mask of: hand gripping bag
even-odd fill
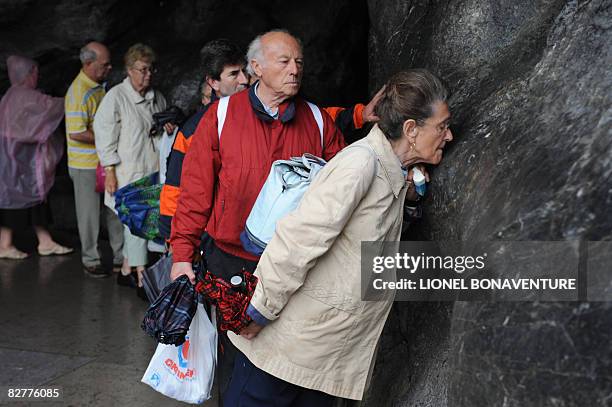
[[[147,384],[157,391],[171,398],[191,404],[200,404],[211,398],[217,354],[217,331],[215,326],[208,317],[202,304],[198,304],[196,314],[191,323],[185,342],[179,346],[159,344],[142,379],[143,383]],[[211,320],[215,320],[214,312]]]

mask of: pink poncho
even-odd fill
[[[12,85],[0,101],[0,208],[7,209],[29,208],[44,201],[54,182],[55,169],[63,153],[63,136],[53,133],[62,119],[64,111],[63,98],[52,97],[35,90],[38,74],[36,62],[22,57],[12,56],[7,59],[8,74]]]

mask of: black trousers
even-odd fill
[[[0,209],[0,225],[8,228],[14,231],[20,231],[35,226],[46,228],[52,223],[52,217],[50,207],[47,202],[43,202],[32,207],[20,209]]]
[[[201,249],[203,252],[203,257],[206,263],[207,270],[216,276],[229,282],[231,276],[240,272],[243,268],[252,273],[257,266],[257,262],[244,259],[227,253],[218,248],[210,236],[203,237]],[[219,333],[219,341],[220,347],[218,355],[218,370],[217,372],[218,384],[221,395],[224,394],[230,382],[237,350],[228,338],[226,332]]]
[[[336,399],[332,396],[316,390],[308,389],[292,384],[268,374],[251,363],[245,355],[238,351],[235,360],[235,369],[230,386],[223,399],[224,407],[331,407]]]

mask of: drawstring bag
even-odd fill
[[[165,242],[159,232],[158,226],[159,216],[159,199],[162,187],[159,183],[159,173],[157,172],[145,177],[144,177],[117,190],[115,194],[115,209],[121,222],[128,227],[131,233],[136,236],[162,244]]]
[[[244,231],[240,235],[241,242],[245,250],[255,255],[260,256],[271,239],[274,233],[277,221],[292,211],[296,209],[304,193],[323,166],[327,164],[325,160],[308,153],[298,157],[293,157],[288,160],[278,160],[273,163],[269,174],[263,186],[247,219]]]

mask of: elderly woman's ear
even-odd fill
[[[402,136],[404,136],[408,137],[409,141],[412,143],[414,143],[416,139],[416,126],[417,128],[416,121],[413,119],[409,119],[405,121],[404,120],[403,127]]]

